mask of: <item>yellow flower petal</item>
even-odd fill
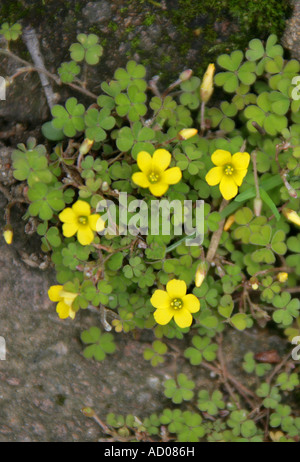
[[[91,214],[91,210],[90,206],[87,202],[80,200],[77,201],[77,202],[73,204],[72,208],[74,212],[77,216],[82,216],[86,217],[90,215]]]
[[[139,151],[137,158],[137,162],[139,169],[147,175],[151,172],[152,166],[152,157],[149,153],[145,151],[141,151],[140,153]]]
[[[170,185],[176,184],[180,181],[182,177],[182,173],[179,167],[174,167],[169,169],[168,169],[162,173],[161,177],[161,181]]]
[[[249,153],[245,152],[237,152],[232,156],[232,160],[231,162],[235,170],[236,169],[241,169],[243,170],[248,168],[250,160],[250,156]]]
[[[70,308],[75,299],[78,295],[77,293],[68,292],[61,289],[60,296],[66,304],[67,304]]]
[[[137,172],[132,175],[132,181],[137,185],[143,188],[148,188],[150,185],[150,183],[145,173],[141,172]]]
[[[171,299],[178,298],[182,298],[186,295],[187,287],[185,282],[186,281],[173,279],[174,280],[170,280],[167,284],[166,289]]]
[[[238,192],[238,188],[237,185],[234,180],[231,176],[224,175],[221,180],[219,188],[222,195],[224,199],[229,200],[236,196]]]
[[[183,308],[182,309],[175,311],[174,318],[174,320],[179,327],[184,328],[188,327],[192,324],[193,318],[189,311],[187,309]]]
[[[72,208],[68,207],[67,207],[59,214],[59,218],[62,222],[69,223],[73,223],[77,221],[77,217]]]
[[[192,294],[187,294],[189,295],[185,295],[182,299],[183,303],[183,308],[188,310],[191,313],[195,313],[199,311],[200,309],[200,302],[196,296]]]
[[[87,245],[91,244],[94,239],[94,233],[89,226],[83,225],[79,227],[77,234],[77,238],[80,244],[83,245]]]
[[[93,214],[88,217],[88,223],[90,228],[94,231],[102,231],[104,228],[104,227],[100,230],[100,229],[98,230],[97,226],[98,220],[101,220],[102,223],[100,223],[99,224],[99,229],[103,223],[104,223],[99,214]]]
[[[223,167],[214,167],[208,172],[205,178],[206,182],[211,186],[214,186],[220,183],[221,180],[223,175]]]
[[[153,170],[157,170],[161,172],[167,169],[171,161],[171,155],[167,150],[163,149],[158,149],[154,152],[152,160],[152,166]]]
[[[231,162],[232,157],[230,152],[220,149],[218,149],[212,154],[211,159],[213,163],[217,166],[223,166],[223,165]]]
[[[149,184],[149,189],[151,193],[155,196],[162,196],[168,190],[169,186],[168,184],[160,182],[153,184]]]
[[[78,223],[74,222],[75,223],[64,223],[62,227],[63,235],[66,237],[72,237],[77,232],[78,228]]]
[[[70,309],[70,308],[64,301],[60,301],[57,305],[56,310],[58,314],[61,319],[65,319],[69,317]]]
[[[49,299],[54,302],[57,302],[61,300],[62,298],[60,295],[61,290],[62,292],[63,286],[61,285],[54,285],[49,288],[48,293]]]
[[[150,300],[151,304],[156,308],[166,308],[170,307],[170,303],[171,301],[170,297],[166,291],[161,290],[157,289],[159,290],[155,290]]]
[[[70,307],[69,316],[72,320],[73,319],[75,318],[76,312],[71,308]]]
[[[238,186],[241,186],[242,182],[247,173],[247,169],[237,169],[239,170],[234,170],[234,172],[232,176],[235,182]]]
[[[198,130],[193,128],[188,128],[190,129],[183,129],[178,133],[181,138],[185,140],[186,140],[194,136],[198,133]]]
[[[157,309],[153,314],[154,318],[157,323],[161,325],[165,325],[169,323],[171,320],[174,314],[174,310],[170,309],[172,308],[168,308],[166,309]]]
[[[98,233],[104,230],[105,228],[105,221],[100,217],[99,217],[96,224],[96,230]]]

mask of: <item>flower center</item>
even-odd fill
[[[149,182],[152,184],[154,184],[158,182],[160,178],[159,174],[156,174],[158,173],[152,171],[149,175],[148,178]]]
[[[78,222],[83,225],[86,225],[88,220],[88,218],[84,216],[80,216],[79,218],[78,216]]]
[[[224,172],[225,174],[230,176],[231,175],[232,175],[234,171],[234,167],[233,169],[232,165],[229,164],[224,167]]]
[[[182,308],[183,307],[183,303],[181,299],[177,298],[176,298],[171,301],[171,306],[174,310],[178,310]]]

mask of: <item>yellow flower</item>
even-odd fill
[[[219,188],[222,195],[226,200],[229,200],[236,196],[238,192],[238,186],[241,186],[243,180],[247,173],[248,166],[250,161],[250,155],[245,152],[238,152],[233,155],[229,152],[221,149],[218,149],[212,154],[211,159],[216,166],[209,171],[205,177],[206,181],[210,186],[214,186],[220,184]]]
[[[187,288],[186,283],[182,280],[173,279],[167,283],[166,291],[160,290],[156,290],[152,296],[150,301],[155,308],[157,308],[153,315],[155,320],[158,324],[165,325],[170,322],[173,317],[177,325],[182,328],[189,327],[192,323],[193,318],[191,314],[200,311],[200,303],[197,297],[192,294],[186,294]]]
[[[4,228],[3,232],[3,236],[5,240],[5,241],[9,246],[12,243],[13,239],[13,230],[11,226],[9,225],[8,225]]]
[[[139,152],[137,159],[138,166],[141,172],[137,172],[132,175],[132,179],[135,184],[143,188],[149,188],[150,192],[155,196],[161,196],[168,190],[169,186],[178,183],[182,177],[182,173],[179,167],[168,168],[171,161],[171,155],[166,149],[157,149],[152,156],[147,152],[143,151]]]
[[[278,281],[282,283],[286,282],[288,278],[288,273],[286,272],[279,272],[277,276]]]
[[[79,242],[83,245],[87,245],[91,244],[94,239],[95,231],[99,232],[103,230],[105,226],[104,222],[101,218],[99,214],[91,214],[91,210],[90,206],[86,201],[79,200],[73,204],[72,208],[69,207],[63,210],[59,215],[59,219],[64,223],[62,229],[65,237],[71,237],[77,233],[77,237]]]
[[[208,67],[203,77],[203,79],[202,83],[200,87],[200,95],[201,99],[204,103],[208,102],[213,92],[213,78],[215,70],[215,66],[212,62]]]
[[[186,140],[194,136],[198,133],[198,130],[193,128],[188,128],[190,129],[183,129],[178,133],[181,139]]]
[[[56,310],[60,318],[63,319],[70,317],[74,320],[76,312],[72,309],[72,305],[75,299],[78,295],[77,293],[73,293],[65,291],[64,290],[62,285],[54,285],[49,288],[48,293],[49,299],[54,302],[58,302]]]

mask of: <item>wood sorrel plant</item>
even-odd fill
[[[77,43],[70,47],[70,61],[61,65],[56,76],[23,60],[24,72],[38,70],[60,85],[64,83],[77,91],[77,97],[72,96],[63,103],[51,106],[52,119],[41,127],[47,147],[31,138],[13,152],[14,177],[26,184],[24,196],[17,201],[29,203],[25,218],[36,217],[43,251],[48,253],[56,272],[57,284],[49,289],[49,298],[56,303],[59,317],[77,319],[78,312],[90,308],[99,311],[102,324],[82,333],[85,357],[102,360],[116,349],[113,336],[102,331],[128,332],[137,329],[152,329],[157,340],[145,352],[145,358],[155,365],[163,363],[174,338],[182,339],[185,334],[192,340],[182,356],[193,366],[202,366],[223,380],[226,397],[218,390],[211,395],[205,390],[195,390],[195,383],[182,374],[165,383],[165,394],[174,404],[195,400],[196,411],[166,409],[159,415],[152,415],[143,422],[133,416],[108,416],[107,426],[92,412],[85,412],[97,421],[105,432],[119,438],[140,440],[152,434],[159,438],[175,438],[179,441],[248,441],[281,440],[295,441],[299,438],[300,422],[292,408],[281,403],[280,391],[292,391],[300,384],[296,372],[282,371],[290,359],[288,354],[257,389],[251,390],[236,380],[226,369],[221,346],[222,332],[228,329],[246,330],[256,325],[263,327],[272,322],[288,336],[299,331],[299,299],[295,296],[300,290],[299,176],[300,170],[300,100],[292,97],[295,86],[292,81],[300,72],[299,61],[285,59],[283,49],[272,34],[264,44],[258,39],[251,40],[247,50],[219,56],[216,64],[209,67],[203,82],[188,69],[164,91],[160,89],[156,78],[147,82],[145,67],[133,61],[116,70],[111,82],[101,82],[101,94],[96,95],[87,89],[85,65],[97,65],[103,51],[95,35],[79,34]],[[140,232],[134,235],[111,231],[97,207],[99,201],[108,200],[115,204],[119,216],[118,199],[121,192],[127,193],[128,203],[140,198],[147,204],[160,196],[169,201],[204,200],[205,233],[202,245],[186,245],[188,236],[178,237],[174,230],[181,217],[174,214],[170,234],[146,235],[140,224]],[[262,377],[271,367],[258,367],[251,353],[245,356],[244,370]],[[225,100],[213,107],[211,101],[214,84],[223,88]],[[4,236],[9,245],[12,241],[9,212],[13,199],[7,194],[9,202],[6,213],[7,225]],[[1,30],[7,40],[15,40],[20,28],[4,25]],[[86,108],[78,98],[78,91],[91,98],[92,104]],[[135,215],[129,208],[124,216],[115,217],[121,225]],[[20,61],[7,47],[0,52]],[[21,74],[21,70],[7,80],[11,84]],[[162,425],[168,433],[162,436]]]

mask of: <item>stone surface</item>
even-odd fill
[[[300,3],[296,0],[292,1],[294,7],[292,17],[288,20],[285,32],[282,41],[283,46],[287,48],[290,52],[292,57],[300,59]]]

